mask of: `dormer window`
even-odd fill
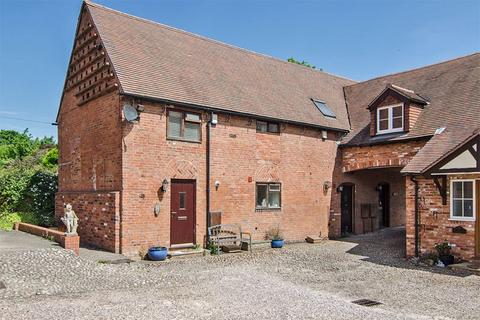
[[[370,112],[371,119],[370,126],[370,136],[386,134],[390,133],[409,132],[414,127],[417,120],[421,115],[422,110],[429,104],[428,100],[424,97],[412,90],[392,84],[387,84],[385,88],[372,101],[367,108]]]
[[[398,104],[387,106],[377,108],[377,133],[380,134],[398,132],[404,131],[404,107],[403,103]]]

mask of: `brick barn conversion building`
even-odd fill
[[[60,155],[59,188],[56,198],[56,216],[62,216],[64,203],[71,203],[78,215],[81,241],[111,251],[133,256],[152,245],[163,245],[171,248],[205,244],[207,226],[220,223],[236,223],[253,234],[254,239],[263,239],[266,229],[279,225],[288,241],[302,240],[309,235],[335,238],[345,234],[370,232],[380,228],[406,225],[407,256],[433,249],[435,243],[446,239],[455,245],[454,252],[465,259],[478,258],[480,247],[480,134],[480,53],[409,71],[377,78],[360,83],[249,51],[91,3],[85,2],[82,7],[57,119]]]

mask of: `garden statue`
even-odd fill
[[[78,218],[72,208],[71,204],[66,204],[64,212],[64,216],[61,218],[62,222],[66,225],[67,229],[66,235],[77,235]]]

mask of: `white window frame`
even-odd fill
[[[397,132],[401,132],[404,131],[405,118],[404,117],[404,104],[402,103],[398,103],[400,104],[396,104],[377,108],[376,119],[377,133],[380,134]],[[402,114],[402,126],[399,128],[393,128],[393,108],[398,107],[401,106]],[[387,109],[388,109],[388,128],[383,130],[380,130],[380,111]]]
[[[449,220],[462,221],[476,221],[476,180],[474,179],[452,179],[450,182],[450,216]],[[453,213],[453,204],[454,200],[453,195],[453,184],[456,182],[471,182],[472,184],[472,196],[473,208],[472,206],[473,212],[473,216],[471,217],[459,216],[454,216]],[[460,199],[462,200],[469,199],[471,198],[465,198],[461,197],[463,198],[454,198],[458,200]]]
[[[280,182],[256,182],[255,187],[255,206],[256,210],[281,210],[282,206],[282,187]],[[278,190],[272,190],[275,192],[279,192],[280,200],[279,198],[280,204],[280,206],[276,207],[270,206],[269,203],[269,197],[270,187],[273,186],[278,186]],[[263,185],[267,187],[267,199],[266,197],[267,202],[266,206],[258,206],[257,204],[258,190],[258,186],[261,186],[259,185]]]

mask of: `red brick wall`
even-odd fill
[[[70,92],[66,92],[62,105],[58,121],[59,161],[59,191],[104,190],[119,190],[121,186],[121,129],[119,99],[117,94],[111,93],[91,101],[81,106],[76,106],[76,101]]]
[[[379,195],[376,187],[381,183],[388,183],[390,188],[389,192],[390,200],[390,227],[405,225],[406,221],[405,212],[405,177],[400,172],[400,168],[381,168],[383,169],[365,170],[352,173],[345,173],[337,172],[334,176],[335,188],[344,183],[354,183],[354,213],[353,217],[354,225],[353,233],[360,234],[370,231],[371,225],[371,220],[363,220],[361,216],[361,204],[372,204],[375,210],[379,210]],[[334,192],[332,196],[330,227],[330,233],[331,237],[336,237],[340,236],[341,209],[340,204],[340,193]],[[380,226],[380,219],[373,220],[373,227],[376,231]]]
[[[345,147],[341,148],[342,152],[342,158],[341,166],[343,172],[347,172],[370,168],[391,167],[404,167],[425,144],[427,140],[417,140],[413,141],[401,142],[368,146],[352,147]]]
[[[205,191],[206,187],[205,180],[205,137],[205,122],[202,123],[202,143],[194,143],[170,140],[166,140],[166,114],[164,105],[154,104],[143,102],[145,110],[141,113],[139,122],[135,124],[124,122],[122,135],[123,145],[123,164],[122,169],[123,179],[122,202],[122,252],[133,256],[139,251],[154,245],[169,246],[170,238],[170,187],[165,194],[159,190],[164,179],[196,179],[196,214],[196,243],[202,244],[205,227]],[[160,203],[160,215],[154,216],[154,208],[156,203]],[[202,118],[204,121],[206,115],[202,114]]]
[[[59,219],[63,214],[63,204],[71,203],[79,219],[78,232],[81,236],[82,243],[94,244],[109,251],[119,252],[120,248],[120,193],[122,182],[122,143],[121,110],[117,91],[103,90],[100,97],[97,82],[104,85],[104,79],[113,82],[117,81],[111,74],[111,68],[107,68],[109,75],[95,71],[99,64],[108,62],[107,56],[90,66],[90,59],[101,52],[93,48],[100,43],[100,38],[94,41],[84,40],[96,33],[94,26],[89,29],[87,25],[91,20],[87,12],[83,12],[79,26],[79,31],[86,36],[76,39],[76,46],[80,46],[84,49],[74,51],[69,71],[75,77],[68,79],[66,89],[63,94],[58,117],[59,167],[59,191],[56,196],[56,214],[58,225],[63,226]],[[89,91],[90,100],[94,95],[96,98],[82,104],[86,100],[74,95],[95,84]],[[88,48],[82,43],[89,43]]]
[[[335,156],[337,148],[334,135],[330,134],[328,140],[322,141],[320,131],[289,125],[282,125],[280,134],[257,133],[255,122],[246,118],[220,116],[218,125],[212,129],[212,183],[217,179],[220,183],[218,190],[212,189],[211,210],[222,212],[222,223],[240,223],[244,228],[252,233],[254,239],[262,239],[269,228],[276,225],[281,227],[287,240],[304,240],[307,235],[328,236],[328,217],[331,189],[324,195],[323,185],[326,180],[331,182]],[[281,182],[282,210],[255,211],[255,192],[256,182]]]
[[[17,222],[15,225],[15,230],[25,232],[39,236],[44,237],[52,237],[54,241],[58,243],[67,250],[72,250],[77,256],[79,253],[79,235],[72,235],[66,236],[64,232],[50,229],[30,224]]]
[[[427,140],[418,140],[385,144],[380,144],[369,146],[341,147],[336,158],[335,167],[333,175],[334,188],[345,182],[350,182],[355,184],[355,204],[354,209],[355,213],[354,217],[355,233],[363,233],[363,221],[360,217],[360,209],[362,203],[370,203],[374,204],[378,203],[378,194],[375,188],[380,182],[387,182],[390,186],[390,208],[391,212],[390,217],[392,226],[396,226],[405,224],[405,202],[404,198],[405,190],[405,179],[400,173],[401,168],[409,162],[413,157],[425,144]],[[341,223],[340,194],[336,193],[332,194],[330,215],[329,222],[329,233],[331,237],[338,237],[341,233]]]
[[[64,204],[70,203],[72,207],[79,219],[77,232],[81,238],[82,244],[94,245],[106,250],[117,253],[120,252],[120,192],[97,191],[85,192],[59,192],[56,196],[56,217],[58,225],[62,226],[64,224],[59,220],[63,216]]]
[[[449,176],[447,180],[447,204],[442,206],[442,199],[432,179],[418,178],[420,190],[419,192],[420,200],[420,248],[422,253],[429,251],[434,251],[434,244],[446,240],[455,245],[453,254],[464,259],[470,259],[474,257],[475,253],[475,221],[466,221],[450,220],[450,183],[451,179],[479,179],[480,175],[460,175],[458,176]],[[406,205],[407,207],[407,256],[413,256],[415,252],[415,203],[414,198],[415,194],[414,187],[414,183],[407,179]],[[466,234],[452,233],[452,227],[461,226],[467,230]],[[477,207],[477,220],[479,215]]]
[[[247,118],[219,115],[219,123],[211,129],[211,211],[222,211],[222,223],[240,223],[244,229],[252,232],[255,239],[262,239],[267,228],[279,224],[284,231],[287,240],[302,240],[308,235],[328,235],[329,192],[325,195],[323,191],[323,181],[331,181],[334,159],[337,147],[332,133],[327,141],[322,141],[320,131],[291,126],[283,126],[281,135],[256,133],[255,122]],[[170,189],[165,194],[159,191],[163,178],[195,179],[197,190],[196,240],[198,244],[203,244],[206,226],[205,183],[205,138],[207,114],[202,114],[202,143],[195,143],[166,140],[166,117],[163,105],[143,102],[145,109],[138,124],[128,124],[124,125],[123,143],[122,251],[131,255],[151,245],[170,245]],[[255,181],[261,182],[278,181],[282,183],[282,210],[255,212]],[[153,209],[156,203],[160,203],[161,209],[159,216],[155,217]],[[221,183],[217,191],[213,186],[216,180]]]

